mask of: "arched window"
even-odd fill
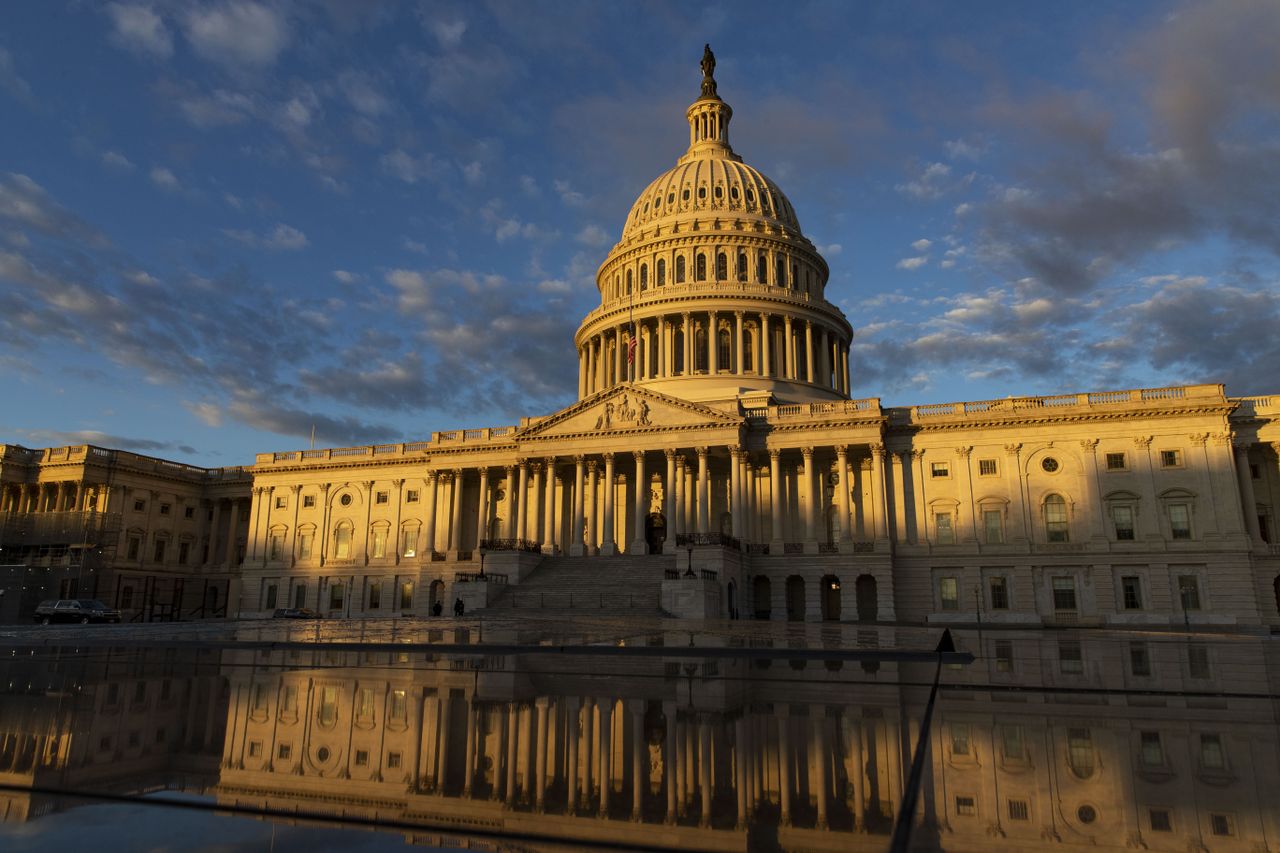
[[[641,264],[639,274],[640,290],[646,290],[648,285],[648,275],[647,264]]]
[[[718,351],[717,366],[719,371],[733,372],[732,353],[732,344],[731,335],[728,329],[719,329],[717,336]]]
[[[1048,542],[1052,543],[1069,541],[1067,511],[1065,499],[1060,495],[1052,494],[1046,497],[1044,503],[1044,517]]]
[[[793,287],[797,287],[800,285],[799,270],[798,264],[792,264],[792,271],[791,282]]]
[[[742,363],[742,368],[744,372],[755,372],[755,349],[756,333],[753,329],[744,330],[744,350],[741,355]]]
[[[1068,733],[1068,764],[1073,774],[1080,779],[1088,779],[1094,774],[1096,761],[1093,742],[1090,729],[1085,728],[1069,728]]]
[[[776,263],[776,276],[774,284],[780,287],[787,287],[787,279],[786,272],[787,268],[785,258],[779,257]]]
[[[758,256],[756,277],[759,284],[768,284],[768,276],[767,257],[764,252],[760,252]]]
[[[335,530],[334,541],[334,555],[335,559],[351,559],[352,534],[353,530],[352,526],[346,522],[341,522]]]
[[[666,268],[665,259],[659,259],[656,264],[656,286],[660,287],[666,285]]]
[[[716,281],[724,281],[728,279],[727,266],[727,257],[725,253],[721,252],[716,255]]]
[[[695,281],[702,281],[706,280],[707,271],[706,264],[706,257],[703,253],[698,253],[695,258],[695,272],[694,277]]]
[[[736,279],[740,282],[747,282],[747,256],[745,252],[739,252],[737,260]]]
[[[707,334],[705,328],[698,328],[694,335],[694,371],[705,373],[708,368]]]
[[[676,329],[673,334],[673,340],[672,344],[673,352],[673,374],[683,374],[685,369],[684,358],[684,333],[682,329]]]
[[[683,283],[686,279],[686,261],[684,256],[682,255],[676,257],[675,266],[675,283]]]
[[[621,294],[621,279],[619,275],[615,273],[615,277],[613,293],[613,298],[618,298]]]
[[[625,294],[628,295],[632,293],[633,281],[632,271],[629,268],[625,273]]]

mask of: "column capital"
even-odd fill
[[[846,458],[848,453],[848,446],[843,444],[838,444],[833,446],[837,454],[838,459]]]
[[[585,454],[576,454],[572,457],[575,464],[581,464],[585,462]]]
[[[734,310],[733,315],[739,320],[743,319],[745,311],[741,310]]]
[[[452,469],[453,477],[460,479],[464,473],[464,469],[460,467]]]
[[[403,486],[404,480],[402,479],[395,479],[391,481],[394,486],[399,489]],[[296,489],[297,487],[293,487]]]
[[[908,455],[914,460],[918,460],[923,458],[926,452],[924,449],[913,449],[909,451],[903,451],[903,456]]]
[[[516,470],[517,466],[513,464],[508,464],[504,466],[504,470],[508,476],[512,476]]]
[[[868,445],[869,452],[873,458],[883,461],[885,457],[886,450],[885,445],[878,443],[873,443]]]
[[[640,450],[632,451],[633,458],[638,462],[643,462],[645,457],[645,451]]]
[[[1217,444],[1222,445],[1231,445],[1233,440],[1232,434],[1228,432],[1223,433],[1216,433],[1211,436],[1212,440]]]
[[[1091,439],[1083,439],[1079,441],[1082,449],[1090,453],[1095,452],[1099,443],[1098,439],[1095,438]]]
[[[739,445],[730,445],[728,449],[729,449],[731,457],[736,461],[743,455],[743,448]]]
[[[775,461],[779,460],[781,454],[781,450],[777,448],[771,448],[767,450],[771,460],[771,461]]]
[[[1209,433],[1198,433],[1196,434],[1192,434],[1188,436],[1189,439],[1194,445],[1202,447],[1206,445],[1209,437]]]
[[[806,463],[810,461],[814,453],[815,448],[812,446],[806,446],[801,448],[802,455]]]
[[[593,473],[597,471],[599,464],[598,460],[592,459],[586,461],[588,471]]]
[[[1149,448],[1154,437],[1147,435],[1149,436],[1135,436],[1133,439],[1135,445],[1144,448]]]
[[[536,474],[541,472],[542,468],[542,463],[534,461],[536,462],[529,463],[529,467],[532,472]]]
[[[1022,449],[1022,443],[1009,443],[1004,445],[1004,448],[1007,455],[1012,456],[1016,456]]]
[[[613,462],[614,458],[614,452],[605,452],[601,454],[605,462],[609,463]]]
[[[662,451],[664,455],[668,460],[673,461],[677,454],[676,450],[673,448],[666,448]]]
[[[954,449],[958,457],[967,458],[971,455],[973,448],[972,446],[958,446]]]
[[[323,494],[327,495],[331,488],[332,484],[330,483],[321,483],[319,487]]]
[[[706,457],[709,452],[709,448],[705,446],[695,447],[695,451],[700,460]]]
[[[548,456],[543,458],[544,464],[547,466],[549,470],[555,467],[557,460],[557,456]]]

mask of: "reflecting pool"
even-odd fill
[[[87,841],[110,851],[175,845],[188,849],[397,849],[405,847],[556,850],[570,847],[699,850],[885,850],[898,818],[935,673],[938,632],[890,627],[739,622],[692,624],[613,621],[466,620],[13,629],[0,636],[0,844],[19,851]],[[921,850],[1023,850],[1054,846],[1164,850],[1280,850],[1280,660],[1276,640],[1262,636],[1096,631],[997,630],[954,634],[974,662],[942,665],[909,846]]]

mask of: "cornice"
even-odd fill
[[[936,422],[920,421],[904,424],[889,424],[886,433],[900,436],[928,432],[966,431],[977,429],[1002,429],[1033,425],[1099,422],[1108,421],[1142,420],[1195,415],[1226,415],[1232,407],[1219,403],[1172,408],[1148,408],[1114,411],[1083,410],[1075,412],[1060,410],[1051,415],[1036,417],[1017,416],[1004,418],[968,418]]]

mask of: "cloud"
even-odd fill
[[[171,191],[176,191],[182,188],[179,181],[172,171],[165,167],[156,165],[150,171],[149,176],[152,183],[164,190]]]
[[[40,444],[55,446],[90,444],[106,448],[132,451],[151,452],[177,450],[196,456],[199,452],[190,446],[172,441],[126,437],[95,430],[61,431],[51,430],[16,430],[28,441]]]
[[[271,250],[298,250],[306,247],[309,243],[308,239],[304,233],[298,229],[279,222],[270,232],[263,235],[258,235],[250,231],[229,229],[223,231],[226,235],[246,245]]]
[[[931,240],[924,238],[922,238],[915,241],[911,244],[911,247],[918,252],[923,252],[929,249],[932,244]]]
[[[523,193],[531,198],[535,198],[541,195],[541,191],[535,179],[528,175],[522,175],[519,180],[520,187]]]
[[[0,175],[0,219],[28,228],[51,237],[79,240],[99,248],[107,245],[107,238],[80,218],[55,202],[37,182],[24,174],[9,173]]]
[[[3,89],[16,99],[25,103],[34,103],[34,96],[30,85],[17,72],[14,66],[12,55],[7,49],[0,47],[0,89]]]
[[[939,161],[925,164],[917,164],[914,168],[914,174],[911,179],[895,186],[898,191],[921,200],[933,200],[967,186],[972,182],[974,176],[970,174],[956,178],[952,178],[952,167]]]
[[[465,181],[469,184],[474,186],[483,182],[484,178],[484,170],[482,164],[477,161],[473,161],[462,167],[462,173]]]
[[[430,24],[430,28],[442,48],[451,49],[458,47],[467,28],[466,21],[456,20],[458,21],[435,21]]]
[[[350,105],[358,112],[367,117],[376,118],[391,111],[391,102],[376,87],[368,75],[355,71],[346,71],[339,78],[339,87]]]
[[[183,21],[185,34],[197,54],[207,59],[231,68],[250,67],[264,67],[274,63],[289,41],[290,35],[287,22],[277,9],[246,0],[228,0],[219,3],[194,5],[188,10]]]
[[[582,229],[575,237],[577,241],[585,245],[598,248],[607,245],[610,241],[609,235],[599,226],[595,224],[589,224]]]
[[[359,282],[363,277],[355,273],[340,269],[332,270],[333,277],[341,283],[350,285]]]
[[[900,259],[896,264],[896,268],[911,271],[916,270],[926,265],[929,259],[927,256],[918,256]]]
[[[818,246],[819,253],[825,257],[829,258],[837,256],[841,254],[843,250],[842,244],[836,243],[832,243],[830,244],[822,245]]]
[[[985,145],[973,143],[960,139],[945,142],[944,147],[952,161],[960,159],[974,161],[979,159],[985,151]]]
[[[101,155],[102,162],[106,165],[119,170],[126,171],[132,171],[135,167],[133,163],[124,155],[115,151],[106,151]]]
[[[568,181],[556,179],[553,183],[554,188],[564,204],[573,207],[580,207],[586,205],[586,197],[581,193],[575,190]]]
[[[387,425],[368,422],[352,416],[333,416],[284,405],[257,392],[244,391],[236,395],[226,406],[227,412],[241,422],[252,427],[299,438],[310,436],[313,427],[317,441],[342,445],[352,445],[390,442],[402,438],[400,431]]]
[[[412,185],[424,180],[440,178],[444,167],[432,154],[424,152],[421,156],[415,156],[401,149],[396,149],[382,156],[380,163],[384,170],[404,182]]]
[[[105,7],[114,27],[109,39],[116,45],[141,56],[166,59],[173,54],[173,38],[162,18],[148,6],[140,4],[112,2]]]
[[[244,94],[216,88],[211,94],[186,94],[177,99],[178,108],[186,121],[195,127],[202,129],[239,124],[247,120],[256,108],[252,98]]]

